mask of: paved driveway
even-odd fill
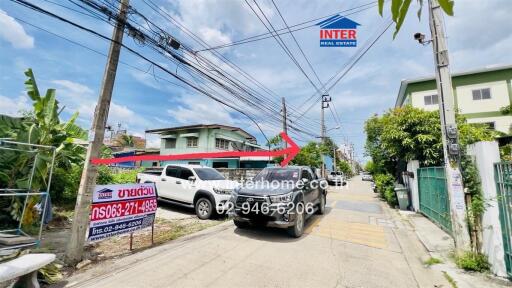
[[[289,238],[284,230],[272,229],[256,229],[246,230],[238,229],[230,222],[181,240],[145,251],[93,269],[71,279],[68,286],[77,287],[441,287],[437,285],[449,286],[439,272],[424,268],[420,260],[425,254],[424,250],[407,224],[378,200],[367,182],[357,179],[350,182],[347,189],[329,191],[327,215],[310,217],[306,227],[306,234],[298,239]]]

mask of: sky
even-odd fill
[[[5,0],[0,2],[0,114],[16,115],[31,108],[30,100],[24,91],[25,69],[33,68],[40,90],[55,88],[60,105],[65,107],[61,117],[65,119],[77,110],[80,114],[77,123],[87,130],[90,126],[103,75],[106,57],[57,37],[30,25],[34,25],[65,37],[104,54],[108,52],[108,42],[71,26],[35,12],[10,1]],[[327,134],[338,144],[349,142],[354,144],[357,158],[364,160],[364,120],[376,113],[381,114],[394,106],[401,80],[434,75],[432,46],[423,46],[414,41],[413,34],[419,32],[429,35],[427,7],[423,9],[421,20],[417,17],[418,3],[414,2],[399,34],[393,39],[394,27],[390,28],[345,76],[329,91],[335,111],[339,116],[340,126],[330,112],[326,111]],[[114,88],[108,123],[115,127],[119,123],[132,134],[145,137],[144,130],[202,123],[216,123],[242,127],[257,137],[260,144],[265,144],[265,139],[253,122],[240,113],[188,88],[142,59],[123,50]],[[495,66],[512,64],[512,25],[508,16],[512,14],[512,0],[455,0],[455,17],[444,17],[452,72]],[[212,47],[255,35],[268,32],[244,0],[151,0]],[[278,104],[284,96],[294,119],[293,108],[303,112],[309,105],[304,103],[316,90],[273,38],[216,50],[274,92],[271,99]],[[319,28],[315,26],[293,33],[323,84],[343,68],[359,48],[347,47],[339,48],[319,47]],[[371,2],[354,0],[289,1],[274,0],[289,26],[329,15]],[[112,35],[112,25],[61,6],[83,12],[81,8],[66,0],[31,0],[35,4],[107,36]],[[381,18],[376,6],[347,17],[361,24],[358,30],[358,47],[382,30],[388,22],[389,7]],[[198,50],[202,48],[184,32],[150,8],[145,0],[131,0],[131,5],[184,44]],[[152,50],[125,36],[124,43],[166,68],[186,77],[186,72]],[[282,20],[270,0],[256,0],[276,29],[285,27]],[[320,102],[302,118],[302,125],[320,133]],[[281,37],[314,83],[315,78],[290,35],[286,34]],[[282,129],[263,118],[257,120],[268,138],[275,135]],[[290,135],[299,145],[318,140],[309,135]],[[198,52],[228,70],[227,66],[207,52]],[[158,137],[148,135],[148,146],[159,146]],[[104,0],[115,4],[115,0]],[[236,78],[244,79],[235,73]]]

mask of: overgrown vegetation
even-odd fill
[[[384,200],[392,207],[396,206],[398,204],[398,200],[395,193],[394,188],[394,182],[395,184],[394,177],[390,174],[385,173],[383,174],[377,174],[374,179],[377,190],[379,193],[381,198]]]
[[[13,117],[5,115],[0,115],[0,138],[8,138],[18,142],[51,146],[56,147],[56,155],[50,192],[51,201],[58,205],[63,205],[68,207],[75,202],[82,171],[86,148],[75,143],[86,139],[87,132],[74,123],[79,113],[72,114],[68,121],[62,121],[61,116],[64,107],[59,106],[56,89],[48,89],[44,95],[40,93],[35,77],[30,68],[25,73],[26,77],[25,86],[28,96],[32,102],[32,111],[21,111],[21,117]],[[34,153],[26,153],[8,150],[0,150],[0,188],[7,188],[28,189],[30,169],[34,162]],[[20,218],[23,205],[20,197],[7,198],[3,196],[0,200],[0,227],[12,227]],[[39,152],[34,176],[31,187],[33,191],[45,190],[48,185],[48,181],[51,164],[51,152],[43,149]],[[113,173],[111,169],[100,165],[97,180],[98,184],[134,182],[137,171],[123,171],[119,173]],[[40,201],[39,197],[30,197],[28,204],[29,208],[22,222],[28,225],[37,219],[38,215],[32,208]],[[112,151],[108,148],[102,147],[102,157],[112,157]],[[128,137],[122,139],[130,146],[134,143],[132,138]],[[18,146],[19,150],[28,148],[23,146]]]
[[[439,259],[434,257],[431,257],[422,263],[425,264],[423,265],[430,266],[443,263],[443,261]]]
[[[26,77],[25,86],[28,96],[32,102],[33,110],[22,112],[23,116],[19,118],[1,115],[0,120],[0,138],[8,138],[18,142],[50,146],[56,147],[55,168],[55,177],[62,180],[67,172],[72,170],[73,166],[83,162],[84,154],[84,148],[74,144],[76,139],[84,139],[86,135],[85,131],[73,123],[79,114],[75,112],[67,122],[61,122],[60,115],[62,111],[56,98],[56,90],[48,89],[45,95],[40,94],[32,69],[28,69],[25,73]],[[30,188],[34,191],[44,190],[48,185],[48,175],[51,168],[52,151],[42,148],[35,159],[35,153],[26,153],[4,149],[0,155],[0,188],[6,188],[29,189],[30,170],[35,164],[35,171]],[[8,212],[14,220],[18,221],[21,214],[21,198],[14,197],[10,199],[3,197],[0,201],[0,211]],[[31,213],[32,209],[28,209],[26,216],[23,220],[24,224],[30,224],[36,217],[35,213]],[[29,207],[33,207],[38,202],[40,197],[29,197]],[[22,150],[28,150],[28,146],[15,147]],[[13,223],[9,223],[2,221],[2,224],[9,225]]]
[[[445,271],[442,271],[443,274],[445,278],[450,284],[452,288],[456,288],[458,287],[455,280]]]
[[[483,272],[489,271],[490,265],[485,254],[468,251],[460,255],[455,257],[456,265],[460,268],[468,271]]]
[[[378,190],[386,201],[392,205],[395,204],[389,184],[390,175],[397,182],[400,177],[400,173],[405,171],[407,160],[419,160],[421,167],[441,166],[443,162],[443,156],[439,111],[427,111],[409,106],[391,109],[381,116],[375,115],[366,121],[365,126],[367,137],[365,148],[368,155],[372,158],[371,162],[367,163],[366,170],[372,173],[377,181],[379,177],[381,185],[376,183]],[[485,209],[481,195],[480,180],[475,166],[469,157],[462,156],[462,171],[466,187],[474,199],[470,208],[473,220],[478,218]],[[457,121],[462,155],[465,155],[465,146],[480,141],[490,141],[496,136],[495,132],[480,124],[468,124],[463,116],[457,115]]]

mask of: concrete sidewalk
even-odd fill
[[[417,238],[412,227],[395,212],[382,203],[371,190],[368,182],[353,179],[345,190],[331,189],[328,195],[328,209],[325,215],[311,217],[307,223],[305,235],[299,239],[289,238],[285,231],[276,229],[237,229],[231,221],[164,245],[123,258],[100,264],[67,280],[67,287],[450,287],[441,271],[425,268],[421,260],[429,255]]]
[[[418,238],[425,248],[429,253],[430,257],[434,257],[443,261],[443,263],[434,265],[430,268],[434,270],[446,273],[456,282],[457,287],[461,288],[500,287],[512,287],[512,283],[507,280],[480,273],[470,273],[456,267],[453,261],[452,254],[454,250],[454,242],[452,237],[447,233],[421,214],[407,211],[400,211],[401,216],[408,220],[412,226]]]

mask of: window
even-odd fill
[[[495,122],[486,122],[481,124],[486,124],[484,125],[488,126],[488,129],[493,130],[495,130]]]
[[[176,139],[171,138],[169,139],[165,139],[165,148],[168,149],[172,149],[176,148]]]
[[[304,169],[303,169],[301,173],[301,179],[304,179],[305,178],[311,181],[313,178],[311,174],[308,170]]]
[[[200,162],[196,161],[192,161],[187,163],[190,165],[200,165]]]
[[[439,103],[438,99],[438,95],[426,95],[428,96],[424,96],[424,101],[425,105],[437,105]]]
[[[215,146],[217,149],[228,150],[229,148],[230,141],[223,139],[216,138]]]
[[[198,145],[198,138],[196,137],[188,137],[187,140],[187,148],[196,148]]]
[[[213,168],[228,168],[229,164],[228,166],[228,162],[213,162],[212,165]]]
[[[485,89],[480,89],[472,90],[472,94],[473,100],[482,100],[491,99],[491,95],[490,88],[483,88]]]
[[[168,166],[166,169],[166,176],[173,177],[177,177],[178,172],[178,168],[173,166]]]
[[[180,168],[179,178],[178,176],[178,178],[186,180],[188,180],[190,176],[194,176],[193,172],[189,169],[185,168]]]
[[[197,174],[200,180],[225,180],[225,177],[216,170],[211,168],[194,168],[194,170]]]

